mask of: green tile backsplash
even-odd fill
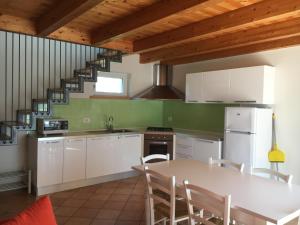
[[[114,117],[114,126],[119,128],[132,127],[163,126],[163,102],[161,101],[126,100],[115,100],[83,99],[70,99],[70,103],[67,105],[54,105],[54,116],[69,119],[69,127],[71,131],[90,130],[105,129],[105,118],[110,115]],[[84,123],[84,118],[89,118],[91,123]]]
[[[90,130],[105,129],[105,117],[112,115],[114,118],[114,126],[118,128],[157,126],[168,126],[176,128],[199,130],[218,131],[222,131],[224,124],[224,107],[227,105],[219,104],[187,104],[181,101],[139,100],[126,100],[74,99],[70,99],[70,103],[67,105],[54,105],[54,116],[69,119],[69,126],[71,131]],[[89,123],[84,122],[85,118],[91,119]]]
[[[181,101],[165,101],[164,104],[164,111],[163,116],[164,126],[167,126],[179,128],[197,130],[205,130],[209,131],[222,132],[224,128],[224,108],[228,105],[220,104],[201,104],[185,103]]]

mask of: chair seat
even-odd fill
[[[157,195],[163,198],[168,201],[170,201],[170,199],[169,194],[166,193],[158,189],[154,189],[156,190],[153,190],[153,194]],[[183,199],[181,196],[177,195],[176,194],[176,199],[184,200]]]
[[[175,206],[175,217],[176,219],[184,217],[188,217],[188,212],[187,205],[185,201],[177,200],[176,199]],[[170,208],[165,205],[160,203],[155,205],[155,210],[156,210],[163,215],[167,217],[171,216],[170,215]]]
[[[207,219],[211,222],[212,222],[217,225],[223,225],[224,223],[223,219],[215,217],[211,217],[213,218]],[[230,225],[234,225],[234,223],[230,222]]]

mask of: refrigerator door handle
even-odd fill
[[[239,131],[228,129],[226,129],[225,132],[228,133],[235,133],[244,134],[248,134],[249,135],[254,134],[254,133],[243,131]]]

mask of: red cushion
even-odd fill
[[[35,202],[28,208],[19,214],[14,218],[7,221],[3,221],[0,225],[57,225],[55,217],[53,213],[53,210],[49,197],[46,196],[39,199]]]

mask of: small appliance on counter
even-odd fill
[[[63,134],[68,132],[68,120],[64,119],[50,118],[40,118],[38,119],[37,120],[37,130],[38,134],[42,135],[55,134]]]
[[[173,155],[174,148],[173,150],[174,142],[173,144],[174,139],[173,137],[174,133],[172,128],[160,127],[148,127],[144,135],[144,156],[146,156],[154,154],[163,154],[165,155],[169,153],[171,161],[174,157],[173,158],[174,153]]]

